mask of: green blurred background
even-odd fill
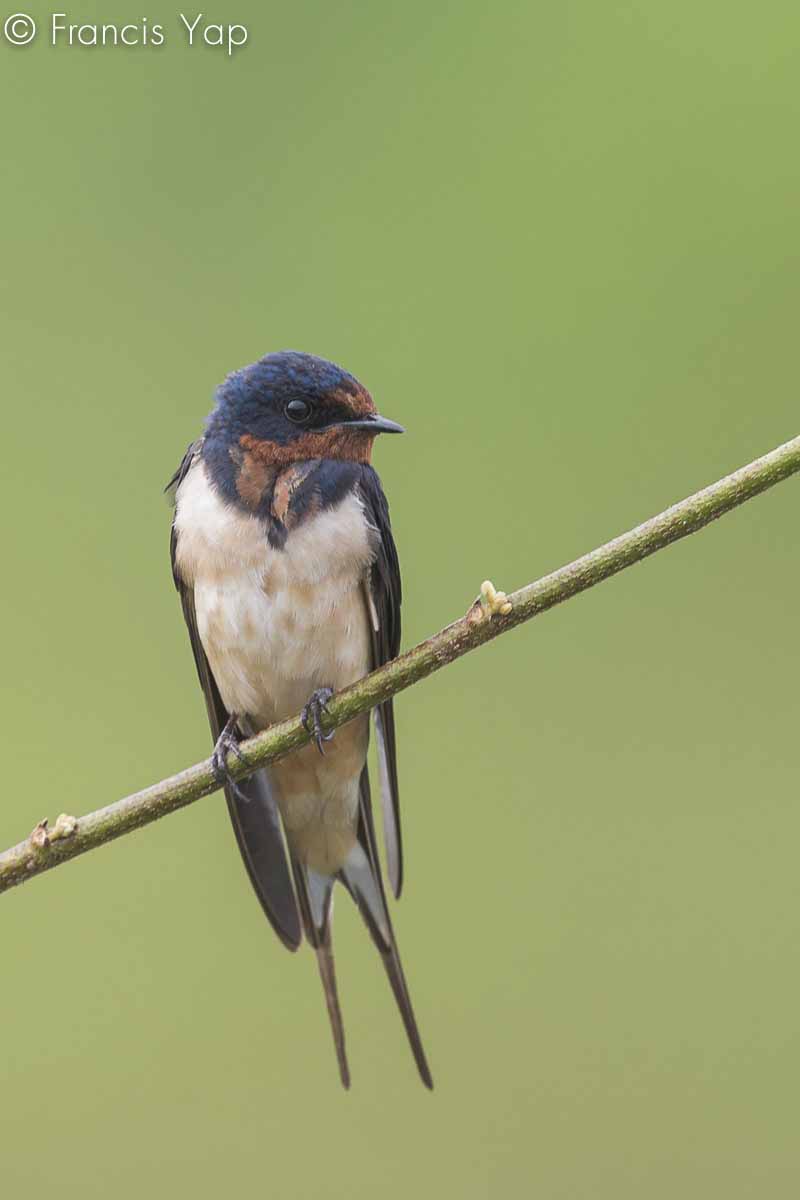
[[[244,0],[206,17],[249,24],[250,44],[236,55],[183,45],[176,11],[147,9],[170,39],[160,50],[0,48],[3,125],[3,683],[4,777],[0,846],[17,841],[45,814],[84,813],[208,754],[208,729],[167,561],[169,511],[160,491],[210,406],[213,388],[229,370],[287,345],[335,358],[357,374],[410,435],[377,448],[405,572],[405,646],[464,612],[486,575],[509,590],[564,562],[797,433],[799,17],[796,4],[669,3],[294,3],[268,8]],[[250,891],[217,796],[0,898],[0,1173],[4,1194],[104,1197],[252,1195],[609,1198],[797,1196],[800,1010],[796,681],[797,483],[788,483],[702,534],[454,665],[398,702],[408,870],[397,930],[438,1087],[431,1097],[420,1087],[378,962],[346,897],[337,906],[338,957],[355,1087],[341,1093],[312,955],[281,950]],[[138,20],[140,10],[109,3],[71,10],[69,20]]]

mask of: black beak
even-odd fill
[[[405,428],[395,422],[376,414],[375,416],[356,420],[349,420],[342,423],[342,427],[350,429],[357,429],[367,431],[374,434],[385,433],[405,433]]]

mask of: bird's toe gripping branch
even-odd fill
[[[245,761],[239,748],[238,723],[238,716],[234,712],[229,718],[219,736],[213,750],[211,758],[212,770],[218,784],[229,787],[239,800],[247,800],[231,774],[227,762],[229,753],[233,753],[241,762]]]
[[[331,687],[323,687],[314,692],[302,710],[301,715],[301,720],[308,733],[312,735],[313,740],[316,745],[320,755],[324,755],[324,743],[333,740],[334,732],[325,733],[322,727],[322,717],[326,711],[328,703],[334,693]]]
[[[467,615],[468,619],[471,623],[478,623],[498,615],[506,615],[512,611],[512,604],[505,592],[497,590],[491,580],[485,580],[481,586],[479,595]]]

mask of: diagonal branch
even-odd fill
[[[709,524],[720,516],[800,471],[800,437],[795,438],[760,458],[575,561],[508,596],[511,607],[495,600],[491,586],[485,584],[480,597],[464,616],[393,661],[337,694],[330,703],[323,724],[328,731],[414,684],[464,654]],[[0,892],[191,803],[219,788],[209,759],[79,819],[61,816],[51,831],[42,821],[28,838],[0,855]],[[241,745],[242,762],[233,754],[228,763],[232,775],[237,779],[305,744],[310,739],[298,716],[281,722]]]

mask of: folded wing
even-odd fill
[[[401,632],[400,612],[402,595],[399,562],[392,533],[387,502],[376,474],[371,467],[364,467],[359,486],[367,517],[376,532],[376,554],[369,576],[364,585],[372,636],[372,670],[398,656]],[[394,895],[400,897],[403,879],[403,859],[400,820],[395,725],[392,700],[388,699],[374,710],[384,834],[389,879]]]
[[[301,942],[301,925],[290,875],[277,806],[271,792],[266,772],[261,770],[237,784],[237,792],[226,785],[225,792],[229,812],[239,848],[252,884],[267,917],[283,943],[291,950],[295,950]],[[171,556],[173,575],[180,597],[200,683],[204,696],[213,738],[217,740],[230,716],[222,701],[201,643],[197,627],[193,590],[181,578],[176,559],[177,533],[173,525],[171,537]],[[168,488],[177,487],[193,462],[197,447],[195,443],[190,447]]]

